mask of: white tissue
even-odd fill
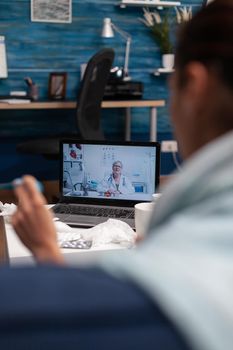
[[[129,225],[122,221],[114,219],[108,219],[107,221],[96,226],[92,228],[86,229],[76,229],[69,226],[62,222],[58,221],[54,222],[56,227],[58,244],[60,245],[64,243],[69,241],[83,239],[87,241],[92,241],[92,247],[96,247],[111,243],[116,243],[128,248],[132,247],[134,245],[136,238],[136,234]]]
[[[10,222],[10,218],[16,210],[17,206],[15,204],[11,203],[12,204],[7,203],[3,204],[0,200],[0,216],[4,216],[5,217],[5,221],[9,223]]]
[[[108,219],[107,221],[96,226],[92,228],[88,229],[82,231],[82,237],[88,240],[92,240],[92,246],[98,246],[111,243],[117,243],[123,246],[127,247],[131,247],[134,245],[136,238],[136,234],[130,226],[126,223],[122,221],[115,219]]]
[[[61,246],[66,242],[72,241],[74,240],[78,240],[81,238],[81,234],[78,232],[75,229],[60,221],[54,221],[55,229],[56,227],[58,245]]]
[[[63,233],[70,233],[74,231],[73,228],[64,223],[60,221],[54,221],[54,224],[57,232],[60,233],[58,232]]]

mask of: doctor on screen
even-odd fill
[[[131,182],[128,177],[123,174],[122,173],[123,166],[122,162],[118,160],[113,163],[112,168],[112,173],[106,177],[100,182],[98,186],[98,190],[99,192],[103,192],[111,194],[130,194],[135,192],[134,187],[133,187]]]

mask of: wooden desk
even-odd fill
[[[11,265],[16,265],[35,264],[35,260],[32,256],[32,254],[21,242],[15,232],[12,226],[7,223],[4,228],[4,222],[0,227],[0,234],[3,233],[3,241],[0,246],[0,264],[3,263]],[[104,256],[111,255],[114,250],[128,251],[127,249],[119,244],[115,243],[109,243],[107,244],[103,244],[96,247],[92,247],[91,249],[82,249],[84,250],[76,249],[60,249],[63,255],[67,264],[71,264],[73,266],[77,265],[79,267],[82,265],[86,266],[96,264],[100,260],[102,260]],[[83,231],[83,229],[75,228],[75,232]]]
[[[102,101],[102,108],[122,108],[126,109],[125,126],[125,140],[130,142],[131,136],[131,108],[150,108],[150,141],[156,141],[157,133],[157,107],[161,107],[165,106],[165,100],[131,100],[129,101],[124,100],[120,101]],[[12,104],[0,102],[0,110],[20,110],[57,109],[76,109],[76,102],[72,101],[48,101],[46,102],[42,102],[20,103]]]

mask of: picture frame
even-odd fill
[[[35,22],[39,22],[62,23],[71,23],[72,21],[72,0],[52,0],[54,1],[48,0],[31,0],[31,21]]]
[[[51,72],[49,78],[49,83],[48,96],[50,100],[64,100],[66,97],[66,93],[67,77],[67,73],[65,72]]]

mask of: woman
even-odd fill
[[[105,302],[113,308],[108,309],[109,321],[112,326],[108,330],[112,335],[111,348],[130,349],[141,349],[143,338],[144,348],[173,349],[224,350],[232,348],[233,340],[233,305],[232,296],[233,260],[233,134],[233,2],[228,0],[216,0],[196,14],[179,33],[176,55],[176,71],[171,83],[172,100],[171,105],[171,113],[176,135],[185,164],[181,173],[164,189],[163,196],[157,206],[147,239],[136,249],[131,252],[115,255],[103,262],[100,269],[94,271],[86,270],[84,279],[77,274],[76,304],[81,300],[84,316],[88,315],[92,322],[92,338],[96,348],[107,346],[107,340],[103,341],[94,335],[101,334],[104,304],[99,305],[98,301],[104,294]],[[18,210],[12,220],[13,225],[22,241],[33,253],[37,261],[63,264],[63,257],[56,245],[56,234],[50,215],[44,207],[44,198],[37,192],[33,178],[25,177],[23,185],[16,188],[16,193],[20,200]],[[118,310],[123,305],[124,318],[116,328]],[[29,277],[43,281],[43,275],[34,270]],[[11,283],[20,275],[20,271],[11,273]],[[67,268],[65,273],[60,272],[60,281],[71,273]],[[101,310],[93,316],[88,307],[91,300],[93,310]],[[81,326],[77,328],[78,335],[82,332],[85,322],[80,321]],[[2,286],[6,283],[4,276],[0,276]],[[28,287],[31,293],[33,289],[28,281]],[[58,287],[55,292],[60,296],[61,292]],[[135,304],[130,310],[130,306],[133,299]],[[110,280],[114,288],[109,287]]]

